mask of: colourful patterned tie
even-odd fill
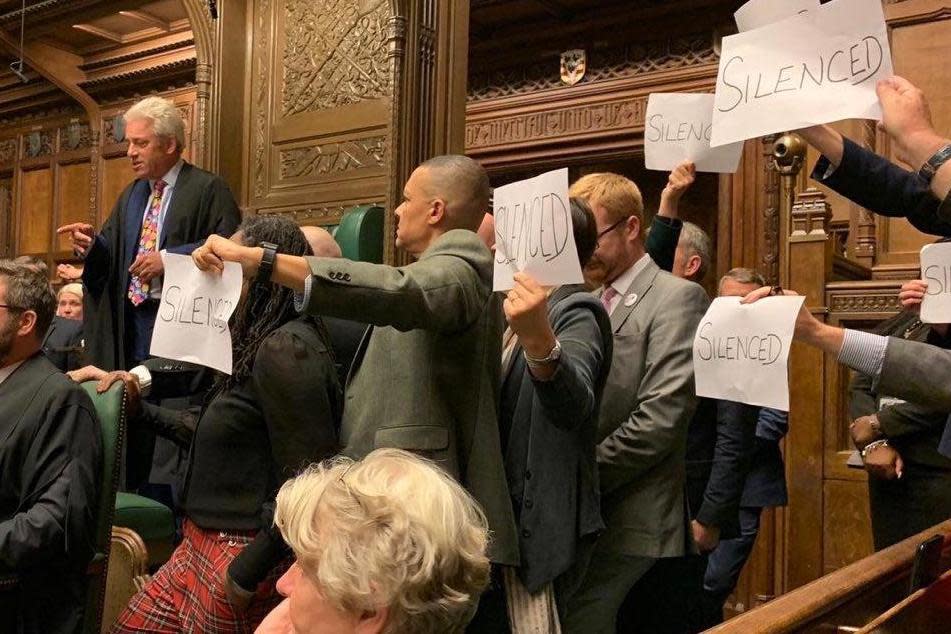
[[[163,194],[166,184],[163,180],[157,180],[154,185],[148,208],[143,221],[137,255],[138,256],[156,251],[157,246],[158,230],[158,224]],[[134,306],[138,306],[148,298],[150,286],[149,280],[144,280],[132,275],[128,290],[128,297]]]

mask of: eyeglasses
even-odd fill
[[[5,304],[0,304],[0,308],[5,308],[9,310],[17,310],[21,311],[26,309],[25,308],[18,306],[11,305]]]
[[[596,237],[596,245],[598,245],[602,237],[615,229],[619,226],[626,222],[627,218],[623,218],[610,226],[598,233]]]

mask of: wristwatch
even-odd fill
[[[544,366],[555,362],[560,358],[562,350],[560,342],[555,338],[555,344],[547,356],[543,358],[539,358],[531,357],[523,348],[523,355],[527,363],[531,367],[535,367]]]
[[[925,184],[930,184],[935,174],[940,167],[951,158],[951,144],[946,144],[935,152],[921,167],[918,172],[918,176]]]
[[[256,278],[256,282],[266,283],[270,281],[271,276],[278,249],[278,245],[271,242],[263,241],[258,245],[264,250],[258,270]]]

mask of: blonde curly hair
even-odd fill
[[[398,449],[379,449],[357,462],[341,456],[310,467],[297,477],[285,483],[278,494],[275,523],[294,552],[302,570],[329,602],[342,611],[360,613],[388,606],[389,611],[385,633],[438,634],[462,632],[489,580],[489,562],[486,555],[488,536],[485,516],[470,495],[451,477],[428,460]]]

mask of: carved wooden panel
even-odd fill
[[[283,16],[285,46],[282,54],[283,68],[281,110],[283,116],[328,109],[387,96],[391,93],[391,81],[386,52],[387,24],[389,17],[388,0],[285,0]]]
[[[263,0],[254,6],[250,122],[251,131],[249,206],[258,212],[277,213],[324,223],[336,223],[340,210],[358,204],[387,200],[386,174],[390,151],[391,99],[394,81],[388,50],[390,4],[385,0],[364,0],[357,2],[338,0]]]
[[[16,247],[17,254],[46,254],[50,249],[52,225],[52,205],[53,173],[49,167],[21,172],[19,180],[20,192],[19,196],[18,227]]]
[[[56,226],[74,222],[89,222],[89,197],[91,188],[90,171],[90,163],[86,162],[63,165],[57,167],[58,188],[57,186],[54,220]],[[59,251],[70,251],[69,241],[66,236],[58,236],[56,247]]]

